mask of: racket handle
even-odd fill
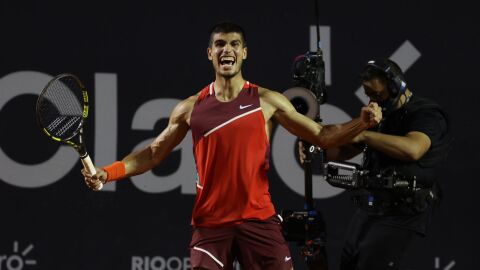
[[[94,175],[96,174],[96,170],[94,165],[88,154],[83,158],[81,158],[82,163],[85,169],[89,174]]]
[[[91,159],[88,154],[83,158],[81,158],[82,163],[85,169],[89,174],[94,175],[96,174],[96,170],[94,165]],[[103,188],[103,184],[101,182],[98,190],[99,190]]]

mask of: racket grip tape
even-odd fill
[[[88,154],[83,158],[81,158],[82,163],[85,169],[89,174],[94,175],[96,174],[96,170],[94,165]]]

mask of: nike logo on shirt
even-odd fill
[[[238,107],[242,110],[249,107],[253,105],[254,104],[250,104],[248,105],[244,105],[246,106],[241,105]]]
[[[292,257],[285,256],[285,262],[288,262],[291,258]]]

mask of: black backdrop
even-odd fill
[[[144,115],[168,112],[167,99],[184,99],[213,80],[212,70],[206,56],[209,27],[217,21],[227,19],[242,24],[247,32],[249,56],[244,68],[244,76],[250,81],[281,92],[291,86],[291,63],[295,56],[308,50],[310,45],[310,25],[314,25],[313,1],[247,1],[237,2],[213,1],[130,1],[29,1],[0,0],[0,269],[187,269],[190,215],[194,196],[191,192],[194,186],[193,168],[188,168],[191,149],[187,145],[176,151],[147,179],[121,181],[111,190],[95,193],[85,187],[80,174],[81,162],[71,163],[75,153],[68,148],[62,158],[51,159],[61,148],[46,139],[37,129],[34,118],[34,105],[36,97],[49,77],[64,72],[76,73],[91,91],[94,100],[87,132],[90,151],[98,166],[121,158],[142,142],[153,138],[165,125],[165,115],[153,115],[150,121],[138,112],[147,102],[153,102]],[[357,74],[369,57],[390,56],[406,42],[412,46],[406,57],[419,54],[405,73],[414,93],[436,99],[451,116],[455,141],[440,180],[446,197],[435,215],[428,238],[416,240],[401,269],[479,269],[474,242],[478,241],[476,210],[478,135],[478,51],[480,38],[479,21],[473,8],[462,2],[410,1],[395,2],[374,0],[357,2],[320,1],[320,25],[330,31],[328,49],[330,80],[328,87],[329,100],[323,111],[331,113],[333,122],[337,111],[354,118],[362,104],[355,94],[359,86]],[[327,220],[329,257],[331,269],[336,269],[344,230],[354,209],[345,193],[333,192],[328,196],[317,190],[316,204]],[[286,183],[303,182],[302,178],[288,179],[280,173],[274,156],[271,169],[271,193],[278,209],[303,207],[303,197]],[[179,175],[183,179],[167,178],[174,183],[162,191],[150,183],[171,175]],[[304,269],[296,246],[292,245],[296,269]],[[299,164],[295,161],[281,166],[299,171]],[[285,155],[293,156],[293,143]],[[54,172],[56,167],[67,168],[62,172]],[[53,165],[43,166],[49,159]]]

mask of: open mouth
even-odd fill
[[[230,66],[230,67],[234,65],[235,61],[234,57],[222,57],[219,62],[221,66]]]

